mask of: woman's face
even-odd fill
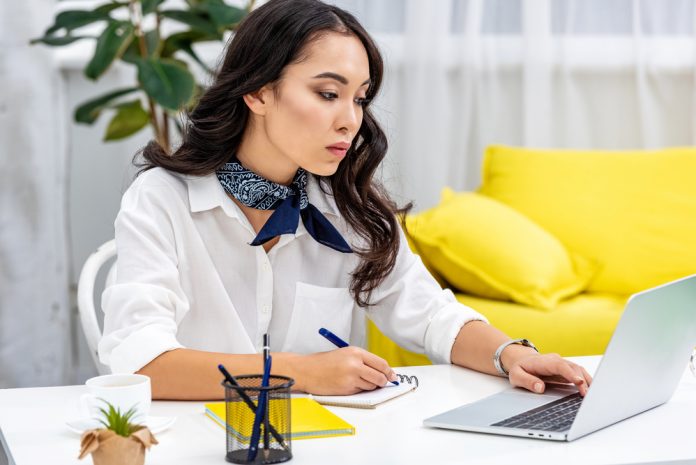
[[[304,51],[305,60],[286,66],[275,93],[270,89],[262,92],[265,107],[262,122],[267,142],[276,154],[295,169],[301,167],[313,174],[327,176],[334,174],[361,126],[366,94],[369,84],[369,63],[366,51],[359,39],[351,35],[329,33],[308,45]]]

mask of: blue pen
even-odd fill
[[[252,430],[252,434],[250,440],[250,445],[247,457],[247,462],[253,462],[256,458],[260,437],[261,422],[267,415],[268,392],[265,390],[261,390],[258,397],[258,404]],[[270,353],[269,355],[268,339],[267,335],[264,335],[264,368],[261,387],[269,387],[269,382],[272,360]],[[268,443],[266,440],[266,448]]]
[[[325,338],[333,344],[339,348],[347,347],[349,344],[333,333],[327,329],[322,327],[318,330],[319,334]],[[395,381],[391,381],[392,385],[398,386],[399,382]]]
[[[332,343],[339,348],[347,347],[349,344],[325,328],[319,328],[319,334],[323,336]]]

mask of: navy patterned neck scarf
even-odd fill
[[[335,250],[349,254],[353,251],[340,234],[316,207],[309,203],[306,191],[308,175],[305,170],[299,169],[290,186],[285,186],[268,180],[243,167],[236,158],[232,159],[216,172],[218,179],[225,190],[242,204],[252,208],[263,210],[275,210],[251,243],[252,246],[262,245],[277,236],[284,234],[294,234],[297,230],[300,216],[308,233],[318,242]]]

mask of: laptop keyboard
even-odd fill
[[[490,425],[525,429],[530,429],[546,431],[564,431],[568,429],[572,423],[582,402],[582,398],[579,393],[575,393],[557,400]]]

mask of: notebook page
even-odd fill
[[[342,406],[360,408],[374,408],[378,405],[384,402],[415,390],[416,386],[411,384],[403,383],[398,386],[392,385],[370,391],[364,391],[356,394],[345,396],[334,396],[312,395],[311,397],[318,402],[325,405]]]

